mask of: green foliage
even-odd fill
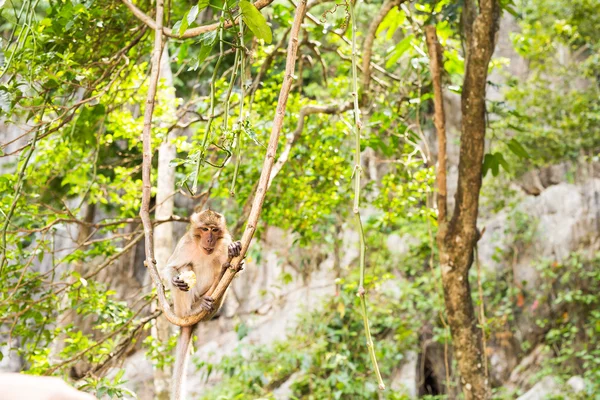
[[[206,394],[204,398],[244,398],[248,396],[270,398],[272,391],[288,379],[292,379],[291,388],[294,398],[378,398],[378,389],[372,378],[369,357],[361,332],[362,326],[355,284],[343,284],[338,296],[329,301],[316,313],[302,317],[294,334],[288,339],[270,346],[244,346],[244,352],[240,348],[231,356],[226,358],[217,366],[198,363],[208,378],[211,373],[222,372],[226,377],[224,385]],[[369,311],[377,352],[383,373],[389,376],[394,366],[404,358],[403,354],[416,339],[415,326],[409,324],[394,311],[394,302],[390,296],[382,295],[371,296],[373,303]],[[400,398],[401,392],[392,392],[392,398]]]
[[[598,267],[600,260],[600,254],[575,253],[563,262],[550,262],[542,263],[539,268],[543,281],[541,293],[537,294],[539,301],[551,304],[552,312],[549,317],[539,320],[538,325],[546,332],[545,343],[554,351],[554,356],[547,363],[547,373],[556,374],[566,379],[574,375],[581,375],[586,381],[585,395],[589,398],[600,390],[600,314],[599,310],[600,298],[597,289],[600,284],[600,271]]]
[[[86,379],[84,384],[79,387],[80,390],[91,391],[99,399],[108,397],[110,399],[128,399],[130,398],[137,399],[137,395],[130,390],[123,387],[122,386],[126,381],[122,379],[125,372],[122,368],[115,376],[113,379],[92,377]]]
[[[273,398],[273,392],[285,382],[290,385],[293,398],[304,399],[337,398],[380,398],[373,375],[362,331],[362,320],[357,292],[356,259],[349,268],[347,277],[339,279],[336,295],[326,299],[315,311],[299,316],[296,326],[286,339],[267,345],[240,344],[233,353],[217,364],[210,364],[200,360],[194,361],[205,379],[215,374],[224,376],[224,382],[206,393],[202,398],[211,399],[252,398]],[[370,223],[367,227],[367,290],[369,294],[368,311],[378,359],[383,374],[387,383],[396,368],[404,362],[407,351],[418,350],[420,329],[425,325],[433,324],[433,340],[443,343],[449,339],[449,333],[442,326],[438,313],[442,305],[441,289],[438,273],[432,278],[427,262],[431,248],[420,242],[416,243],[404,257],[395,258],[384,245],[387,234],[379,233]],[[389,399],[407,399],[407,394],[402,390],[385,389]],[[407,278],[400,280],[394,277],[399,274]],[[422,296],[422,292],[431,293],[429,297]]]
[[[0,343],[22,359],[28,373],[73,377],[72,370],[84,370],[77,385],[99,397],[122,398],[135,396],[124,388],[123,373],[107,374],[104,364],[141,344],[157,369],[171,365],[175,336],[164,343],[147,334],[146,308],[152,297],[132,262],[123,250],[139,234],[142,128],[153,34],[136,20],[120,0],[7,1],[0,11],[0,119],[15,122],[24,138],[1,148],[0,203],[0,226],[6,224],[6,247],[0,268]],[[369,102],[363,110],[364,202],[366,212],[369,311],[382,371],[388,380],[409,350],[418,351],[420,328],[430,326],[434,341],[449,344],[449,334],[439,317],[444,318],[440,274],[435,262],[434,164],[424,162],[431,131],[431,92],[427,51],[422,33],[423,24],[435,22],[444,51],[444,82],[452,92],[460,93],[465,68],[459,23],[461,2],[425,0],[392,9],[376,31]],[[210,189],[208,206],[225,212],[229,222],[238,221],[259,177],[283,75],[285,35],[295,8],[286,2],[276,2],[261,12],[250,2],[171,2],[167,22],[176,35],[197,24],[224,23],[241,14],[244,27],[209,32],[190,40],[168,40],[174,83],[161,82],[153,122],[153,150],[173,131],[178,157],[171,163],[182,191],[197,179],[201,190]],[[600,148],[598,94],[598,4],[597,0],[502,2],[502,8],[514,15],[523,30],[511,39],[532,70],[526,79],[508,79],[505,103],[490,103],[492,135],[483,168],[499,178],[488,185],[494,211],[511,205],[508,180],[532,167],[596,156]],[[289,230],[297,240],[289,251],[320,246],[328,253],[340,245],[340,233],[350,226],[353,139],[348,129],[349,113],[307,115],[301,135],[293,138],[303,106],[340,105],[352,99],[347,7],[317,2],[302,27],[297,73],[276,158],[290,144],[288,159],[272,183],[262,211],[259,237],[266,225]],[[325,299],[321,308],[300,318],[297,330],[275,345],[240,348],[218,365],[196,362],[206,376],[223,373],[225,381],[206,398],[272,397],[272,392],[289,378],[296,398],[379,398],[371,372],[356,295],[357,260],[340,266],[338,294]],[[598,379],[598,301],[592,289],[599,279],[588,261],[575,256],[561,264],[542,266],[544,293],[564,313],[539,323],[547,330],[546,340],[558,358],[547,367],[586,376],[590,396]],[[511,329],[520,293],[508,272],[483,278],[483,291],[488,312],[487,335]],[[515,243],[497,259],[509,259],[534,239],[535,221],[515,211],[507,224]],[[358,3],[359,42],[363,40],[380,2]],[[408,254],[400,256],[385,245],[394,240],[410,244]],[[187,216],[194,200],[178,198],[176,214]],[[235,328],[240,340],[251,333],[252,325],[244,319]],[[252,246],[249,258],[261,264],[263,258],[259,244]],[[25,157],[35,130],[39,136],[28,164]],[[387,399],[406,399],[404,392],[387,391]],[[138,1],[136,5],[151,15],[152,2]],[[114,277],[126,277],[127,290],[111,281]],[[290,284],[291,274],[280,276],[281,284]],[[564,62],[565,47],[575,58]],[[242,54],[246,63],[243,76],[239,68]],[[23,166],[23,188],[16,187]],[[155,156],[151,177],[158,176]],[[235,179],[235,198],[228,190]],[[15,201],[14,214],[6,220]]]
[[[529,168],[545,166],[565,161],[589,160],[600,151],[600,112],[598,100],[600,93],[596,78],[600,69],[600,59],[596,56],[600,37],[600,22],[598,18],[600,3],[586,0],[564,3],[552,0],[524,2],[519,10],[519,22],[523,32],[511,34],[515,49],[529,64],[529,71],[526,78],[509,77],[505,93],[506,101],[493,109],[502,117],[493,123],[494,135],[500,139],[494,146],[498,154],[502,154],[511,168],[511,174],[520,175]]]

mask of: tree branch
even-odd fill
[[[363,76],[361,84],[362,88],[361,104],[366,104],[368,101],[368,95],[371,77],[371,65],[372,49],[377,30],[385,17],[393,8],[398,6],[406,0],[386,0],[383,4],[378,14],[374,18],[370,24],[363,43],[363,55],[362,64]]]
[[[454,214],[452,218],[450,229],[454,230],[469,243],[477,237],[476,224],[478,212],[479,197],[482,181],[482,165],[484,153],[485,131],[485,98],[489,63],[495,47],[495,36],[498,29],[498,23],[500,10],[497,1],[491,0],[481,1],[481,13],[474,19],[470,37],[466,37],[469,44],[469,51],[467,55],[465,75],[461,99],[462,123],[458,181]]]
[[[198,36],[204,33],[216,30],[219,28],[220,24],[216,23],[211,24],[188,29],[180,35],[175,35],[171,29],[167,27],[163,27],[161,21],[160,29],[157,29],[157,23],[152,18],[147,15],[130,1],[128,0],[121,0],[137,18],[149,27],[155,31],[160,30],[165,36],[173,38],[190,38]],[[259,0],[253,4],[259,10],[271,4],[274,0]],[[223,29],[226,29],[240,22],[238,16],[233,23],[230,21],[226,21],[223,25]]]
[[[253,201],[247,225],[241,241],[242,245],[241,255],[230,261],[231,267],[224,275],[212,295],[216,302],[220,300],[236,274],[247,251],[256,228],[265,197],[271,171],[273,167],[277,146],[283,123],[287,102],[293,79],[298,42],[298,35],[306,10],[306,0],[302,0],[297,7],[290,35],[288,47],[284,80],[281,89],[265,158],[255,197]],[[156,91],[157,70],[160,54],[160,46],[161,42],[162,0],[158,0],[157,7],[157,26],[155,40],[155,61],[150,89],[148,93],[147,108],[145,115],[143,137],[144,144],[143,161],[143,192],[141,213],[146,239],[146,262],[152,280],[157,289],[159,304],[165,316],[171,323],[181,326],[191,326],[207,317],[208,312],[204,310],[194,310],[192,315],[185,317],[179,317],[174,314],[165,297],[164,287],[159,276],[154,257],[152,234],[152,227],[149,215],[149,208],[151,192],[151,182],[150,178],[152,154],[151,147],[151,132],[152,108]]]
[[[425,27],[425,32],[430,61],[430,68],[434,94],[434,123],[437,131],[438,151],[437,181],[438,189],[437,199],[438,215],[438,226],[446,225],[447,203],[446,158],[446,143],[445,120],[442,89],[441,79],[442,71],[442,51],[437,37],[435,25],[429,25]],[[440,228],[440,233],[444,230]]]
[[[480,11],[477,16],[473,0],[466,0],[462,18],[467,47],[466,66],[461,98],[462,119],[458,173],[458,182],[453,215],[444,232],[438,232],[438,243],[446,309],[458,366],[460,373],[463,393],[466,400],[483,399],[490,399],[490,383],[484,373],[486,360],[483,355],[485,351],[482,345],[481,332],[478,328],[472,300],[469,279],[469,271],[473,262],[474,252],[479,236],[476,226],[477,222],[480,192],[482,184],[482,163],[484,154],[486,121],[485,115],[486,111],[485,103],[488,68],[495,46],[495,37],[498,30],[500,11],[498,0],[480,0]]]
[[[349,102],[341,105],[334,104],[321,106],[319,105],[312,105],[304,106],[300,111],[296,128],[287,142],[271,172],[268,183],[268,189],[271,185],[273,180],[279,173],[288,160],[292,147],[300,137],[304,128],[305,119],[308,115],[319,114],[340,114],[353,108],[353,104]]]
[[[291,150],[302,134],[306,116],[314,114],[340,114],[353,108],[353,103],[349,102],[341,105],[334,104],[322,106],[318,105],[310,105],[303,107],[300,111],[296,128],[287,141],[270,174],[267,189],[268,190],[276,176],[280,173],[284,166],[288,161]],[[250,207],[253,201],[258,185],[255,184],[247,201],[244,206],[240,217],[232,230],[234,234],[242,228],[250,213]]]

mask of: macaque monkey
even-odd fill
[[[219,309],[225,296],[217,302],[211,297],[219,282],[229,265],[230,258],[240,255],[242,245],[239,241],[233,242],[225,224],[224,216],[211,210],[206,210],[192,214],[190,228],[180,240],[162,272],[162,278],[170,283],[174,307],[174,311],[177,316],[184,317],[192,314],[192,309],[197,305],[210,312],[206,319],[210,319]],[[188,354],[194,327],[182,327],[176,350],[176,356],[172,382],[173,386],[172,395],[174,400],[179,400],[183,398],[183,385]]]

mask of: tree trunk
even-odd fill
[[[489,380],[485,373],[484,359],[481,332],[477,327],[477,322],[472,301],[468,276],[473,260],[474,248],[480,236],[476,226],[477,221],[479,196],[482,182],[482,165],[484,154],[486,120],[485,98],[489,63],[494,50],[500,12],[498,0],[480,0],[478,9],[472,0],[467,0],[464,5],[462,19],[464,26],[467,53],[465,75],[461,99],[462,119],[459,162],[458,187],[455,197],[455,209],[449,222],[445,214],[446,204],[439,205],[440,210],[439,227],[437,236],[446,308],[463,391],[465,399],[486,399],[490,397]],[[437,74],[432,61],[432,73],[435,95],[439,100],[435,102],[436,124],[440,136],[443,123],[438,123],[438,119],[443,117],[443,108],[441,100],[441,84],[434,81],[442,79],[438,66]],[[438,188],[445,188],[445,167],[438,169]],[[428,43],[432,55],[432,44]],[[438,138],[440,145],[443,141]]]
[[[176,137],[176,130],[173,129],[158,148],[157,188],[155,218],[159,220],[171,217],[174,207],[175,169],[168,164],[176,157],[176,149],[173,141]],[[154,237],[155,257],[159,265],[165,265],[173,250],[173,222],[158,224],[154,229]],[[175,114],[175,96],[172,73],[169,62],[168,49],[166,45],[161,57],[160,78],[167,89],[160,92],[160,97],[163,104],[168,105],[169,114]],[[154,390],[156,399],[163,400],[169,399],[169,384],[171,373],[171,368],[165,367],[161,369],[154,369]],[[171,324],[162,314],[156,320],[152,328],[152,335],[164,344],[169,340],[171,329]],[[157,304],[153,304],[153,311],[159,308]],[[171,115],[167,115],[165,119],[170,120]]]

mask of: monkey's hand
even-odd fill
[[[214,300],[212,297],[208,296],[204,296],[198,301],[200,301],[200,305],[202,308],[203,309],[209,311],[213,311],[214,307]]]
[[[243,259],[242,261],[240,261],[237,267],[238,268],[233,267],[229,261],[225,262],[222,266],[222,269],[221,274],[219,280],[222,278],[225,273],[226,270],[230,268],[235,271],[238,272],[242,271],[244,268],[243,269],[244,263]]]
[[[179,274],[178,276],[174,276],[172,279],[172,284],[180,290],[186,292],[190,290],[190,288],[188,284],[180,278]]]
[[[240,241],[236,241],[236,242],[231,243],[228,248],[228,256],[231,258],[239,256],[241,252],[242,246]]]

